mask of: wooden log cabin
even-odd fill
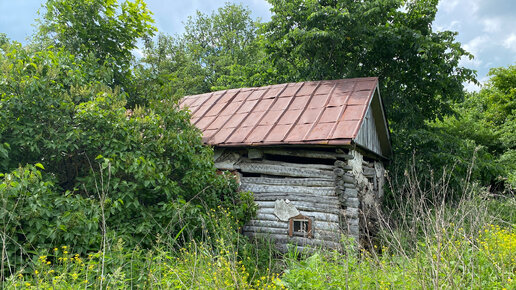
[[[367,235],[378,204],[382,196],[385,175],[384,164],[392,156],[389,131],[376,77],[338,80],[292,83],[251,88],[234,89],[184,97],[181,102],[181,107],[188,107],[192,117],[191,122],[203,132],[203,142],[214,147],[215,164],[218,169],[232,171],[238,174],[241,190],[253,192],[258,209],[257,214],[244,228],[244,234],[252,237],[264,235],[274,239],[279,249],[285,251],[290,243],[301,247],[312,246],[340,249],[343,235],[359,240]]]

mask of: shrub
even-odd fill
[[[50,48],[39,52],[12,42],[0,47],[0,172],[12,172],[21,165],[38,163],[44,166],[41,180],[52,182],[43,187],[32,186],[25,191],[33,198],[31,203],[49,207],[53,204],[52,215],[59,220],[67,220],[78,215],[73,230],[54,231],[54,223],[22,223],[17,226],[30,239],[43,233],[55,231],[51,240],[56,246],[73,244],[67,241],[75,238],[75,250],[81,253],[87,249],[97,251],[102,245],[96,242],[100,234],[112,241],[121,238],[130,246],[151,247],[159,233],[160,239],[175,243],[178,233],[198,239],[202,237],[201,225],[207,216],[207,211],[220,205],[230,210],[243,224],[253,213],[252,195],[237,192],[237,183],[229,176],[216,174],[212,158],[212,149],[203,145],[200,132],[190,124],[188,112],[178,109],[177,99],[164,100],[146,107],[136,107],[133,111],[125,108],[125,93],[108,86],[113,76],[112,66],[101,66],[91,54],[78,59],[65,50]],[[48,248],[47,241],[38,240],[29,247]],[[48,189],[51,195],[37,194]],[[10,209],[3,208],[8,213],[18,215]],[[81,213],[86,213],[87,218],[80,217]],[[24,253],[34,248],[24,248]],[[60,203],[67,205],[61,210]]]

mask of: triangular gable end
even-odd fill
[[[375,90],[361,124],[357,135],[354,139],[354,143],[366,150],[367,150],[386,159],[390,159],[392,155],[392,150],[390,140],[390,136],[385,113],[382,101],[380,97],[378,87]]]

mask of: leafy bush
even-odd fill
[[[18,168],[7,174],[0,174],[0,225],[3,254],[2,269],[16,268],[23,264],[23,258],[41,248],[46,248],[62,244],[72,245],[78,253],[84,253],[92,247],[98,246],[100,239],[100,233],[98,229],[100,214],[97,201],[67,192],[63,194],[59,192],[53,181],[43,176],[39,170],[44,167],[40,164]]]
[[[209,209],[224,206],[234,213],[241,225],[251,216],[254,208],[251,194],[237,192],[237,183],[225,174],[217,174],[213,164],[212,149],[203,145],[200,132],[190,124],[188,112],[178,109],[177,99],[165,100],[131,110],[126,109],[126,94],[109,86],[113,76],[113,67],[99,65],[98,60],[91,54],[78,59],[63,49],[48,49],[40,51],[14,43],[6,43],[0,50],[0,172],[11,172],[21,165],[41,163],[44,167],[42,180],[52,182],[39,189],[36,184],[24,190],[34,198],[32,202],[52,209],[52,215],[59,220],[66,220],[83,211],[88,218],[76,218],[74,230],[54,231],[55,223],[27,223],[19,225],[18,230],[22,230],[33,248],[45,248],[51,240],[56,245],[73,245],[76,251],[99,250],[98,237],[101,233],[111,239],[123,238],[127,245],[148,247],[155,242],[158,232],[161,239],[173,243],[178,232],[191,238],[201,238],[201,226]],[[53,230],[54,236],[49,240],[30,241],[33,237]],[[3,209],[14,216],[20,214],[8,208]],[[50,191],[52,195],[44,196],[39,191]],[[8,202],[15,202],[17,196],[13,195]],[[70,206],[61,209],[59,202]],[[20,176],[20,181],[32,177]],[[69,242],[74,236],[77,242]]]

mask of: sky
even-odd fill
[[[478,71],[477,79],[484,84],[488,79],[487,74],[490,68],[516,64],[516,0],[440,0],[439,9],[433,25],[435,30],[449,30],[458,32],[457,40],[462,43],[463,47],[475,56],[474,60],[462,59],[461,65]],[[172,35],[181,33],[185,30],[183,23],[198,10],[208,13],[224,5],[227,0],[146,0],[148,7],[154,14],[155,24],[159,32]],[[34,28],[34,19],[38,17],[37,12],[44,0],[0,0],[0,33],[6,33],[9,38],[24,43],[32,35]],[[269,4],[264,0],[249,0],[245,1],[230,1],[248,6],[252,13],[253,18],[259,17],[264,21],[270,19]],[[467,90],[477,90],[480,88],[472,84],[464,84]]]

